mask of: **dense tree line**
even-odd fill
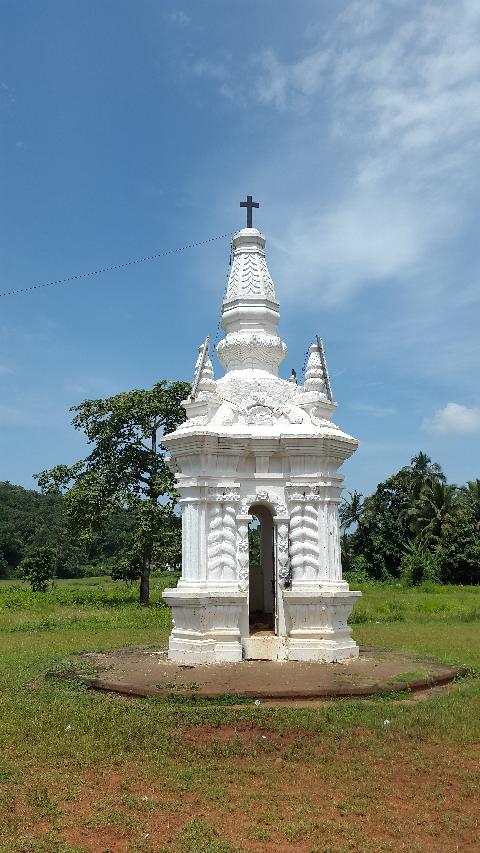
[[[129,547],[135,522],[127,510],[120,509],[110,515],[100,529],[87,541],[73,534],[66,524],[64,496],[58,492],[45,494],[6,482],[0,482],[0,577],[15,577],[18,573],[20,563],[42,549],[47,549],[53,553],[55,561],[55,573],[57,577],[79,577],[87,572],[93,574],[109,573]]]
[[[381,580],[400,578],[408,583],[417,584],[426,581],[477,585],[480,581],[480,479],[473,480],[460,487],[448,483],[440,467],[421,451],[410,463],[378,486],[374,494],[364,499],[358,492],[350,493],[340,506],[340,518],[342,530],[342,559],[344,571],[351,573],[358,578],[370,578]]]

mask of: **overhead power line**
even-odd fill
[[[27,287],[0,292],[0,297],[12,296],[27,293],[39,289],[63,284],[126,268],[126,267],[151,261],[210,243],[222,239],[231,238],[231,233],[226,233],[179,247],[155,253],[151,255],[140,258],[133,259],[122,263],[113,264],[87,272],[72,275],[59,279],[28,286]]]

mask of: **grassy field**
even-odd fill
[[[20,583],[0,582],[0,853],[53,853],[142,851],[146,853],[230,853],[246,851],[313,853],[372,853],[376,851],[431,851],[437,853],[478,850],[480,703],[480,588],[440,587],[419,590],[377,586],[366,587],[352,619],[354,634],[359,643],[430,654],[442,661],[470,667],[471,676],[423,701],[388,696],[368,701],[330,701],[314,708],[231,707],[227,704],[126,699],[92,693],[74,684],[44,677],[49,668],[64,666],[71,654],[84,650],[103,650],[128,644],[164,645],[170,629],[169,611],[161,605],[160,592],[172,579],[164,577],[153,582],[152,608],[142,610],[136,603],[137,591],[102,579],[61,582],[51,592],[34,595]]]

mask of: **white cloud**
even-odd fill
[[[165,15],[166,19],[171,23],[176,26],[181,27],[186,27],[191,23],[191,19],[183,10],[179,9],[173,9]]]
[[[297,155],[291,166],[293,174],[310,162],[311,184],[292,206],[287,227],[279,223],[277,245],[285,245],[290,278],[297,269],[294,298],[302,292],[315,293],[320,303],[344,302],[357,292],[371,286],[394,281],[404,287],[425,277],[421,288],[440,292],[443,286],[440,256],[455,241],[470,213],[471,198],[478,186],[478,159],[480,151],[480,5],[472,0],[418,4],[412,0],[353,0],[295,61],[284,62],[271,48],[257,61],[256,90],[258,101],[291,116],[284,124],[293,128],[288,142]],[[329,199],[316,177],[322,170],[323,150],[336,152],[326,168],[333,169],[338,189]],[[444,310],[433,297],[429,311],[433,322]],[[277,171],[286,172],[285,151],[278,150]],[[412,303],[423,298],[412,291]]]
[[[268,49],[263,52],[258,62],[261,72],[258,78],[256,86],[256,95],[261,102],[270,103],[279,108],[285,106],[287,86],[290,74],[288,69],[278,60],[275,54],[272,50]]]
[[[10,375],[14,373],[13,369],[4,364],[0,364],[0,375]]]
[[[314,292],[321,302],[330,304],[343,302],[360,288],[388,281],[400,276],[407,276],[417,268],[427,247],[432,245],[448,230],[449,208],[440,206],[429,212],[421,202],[414,203],[408,198],[380,198],[376,192],[355,192],[325,212],[298,214],[292,218],[286,243],[289,259],[287,276],[297,278],[298,284],[291,295],[296,299],[300,289]],[[302,278],[298,281],[298,264],[302,264]]]
[[[351,0],[329,23],[328,16],[319,15],[314,28],[317,37],[306,39],[295,60],[286,60],[270,45],[249,60],[253,77],[251,92],[263,106],[268,105],[279,110],[319,116],[322,126],[332,136],[357,146],[356,163],[357,178],[361,183],[382,181],[386,174],[402,171],[402,184],[407,177],[415,186],[436,174],[455,172],[478,157],[479,144],[476,137],[480,128],[480,6],[477,0],[438,0],[421,4],[414,0]],[[245,74],[239,75],[234,56],[224,54],[220,62],[211,56],[191,64],[192,74],[225,82],[224,95],[238,97],[245,91]],[[410,168],[417,158],[422,158],[423,170]],[[464,150],[465,136],[471,139]],[[251,109],[250,97],[244,104]]]
[[[315,46],[294,62],[284,62],[269,48],[259,59],[256,89],[258,99],[275,107],[316,111],[319,107],[319,97],[330,102],[333,117],[332,132],[337,136],[368,144],[365,161],[358,164],[359,178],[365,182],[365,165],[370,178],[400,168],[402,157],[429,156],[435,152],[434,169],[441,171],[447,166],[459,168],[457,145],[464,136],[476,133],[480,127],[480,5],[472,0],[463,0],[455,4],[441,2],[422,4],[387,0],[383,3],[354,1],[337,18]]]
[[[470,434],[480,432],[480,407],[468,407],[454,402],[450,402],[442,409],[437,410],[431,418],[426,418],[422,424],[422,428],[434,434],[447,436],[454,435]]]

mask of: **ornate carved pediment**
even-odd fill
[[[248,496],[241,500],[240,509],[240,513],[243,515],[247,515],[251,506],[257,503],[265,503],[269,504],[274,508],[276,516],[288,516],[288,511],[286,505],[280,502],[265,489],[257,489],[255,493]]]
[[[234,369],[249,369],[253,367],[271,372],[275,371],[286,355],[287,347],[279,337],[263,333],[240,334],[234,332],[227,335],[217,346],[218,358],[227,371]]]
[[[245,417],[246,423],[250,425],[260,425],[265,424],[269,425],[273,424],[275,420],[274,415],[274,410],[266,406],[258,405],[253,405],[246,410]]]
[[[224,486],[207,487],[207,501],[212,502],[219,502],[223,503],[228,502],[236,502],[240,501],[240,491],[239,486],[232,486],[228,485]]]
[[[321,486],[317,485],[307,484],[303,485],[299,484],[285,487],[286,494],[289,501],[297,503],[299,502],[306,503],[318,502],[322,499],[321,490]]]
[[[268,380],[261,385],[257,382],[257,388],[253,383],[237,382],[225,383],[219,390],[223,401],[212,419],[212,423],[224,426],[235,424],[246,425],[274,425],[278,423],[298,424],[309,422],[309,415],[297,405],[291,401],[292,393],[291,384],[280,379],[269,383]]]

